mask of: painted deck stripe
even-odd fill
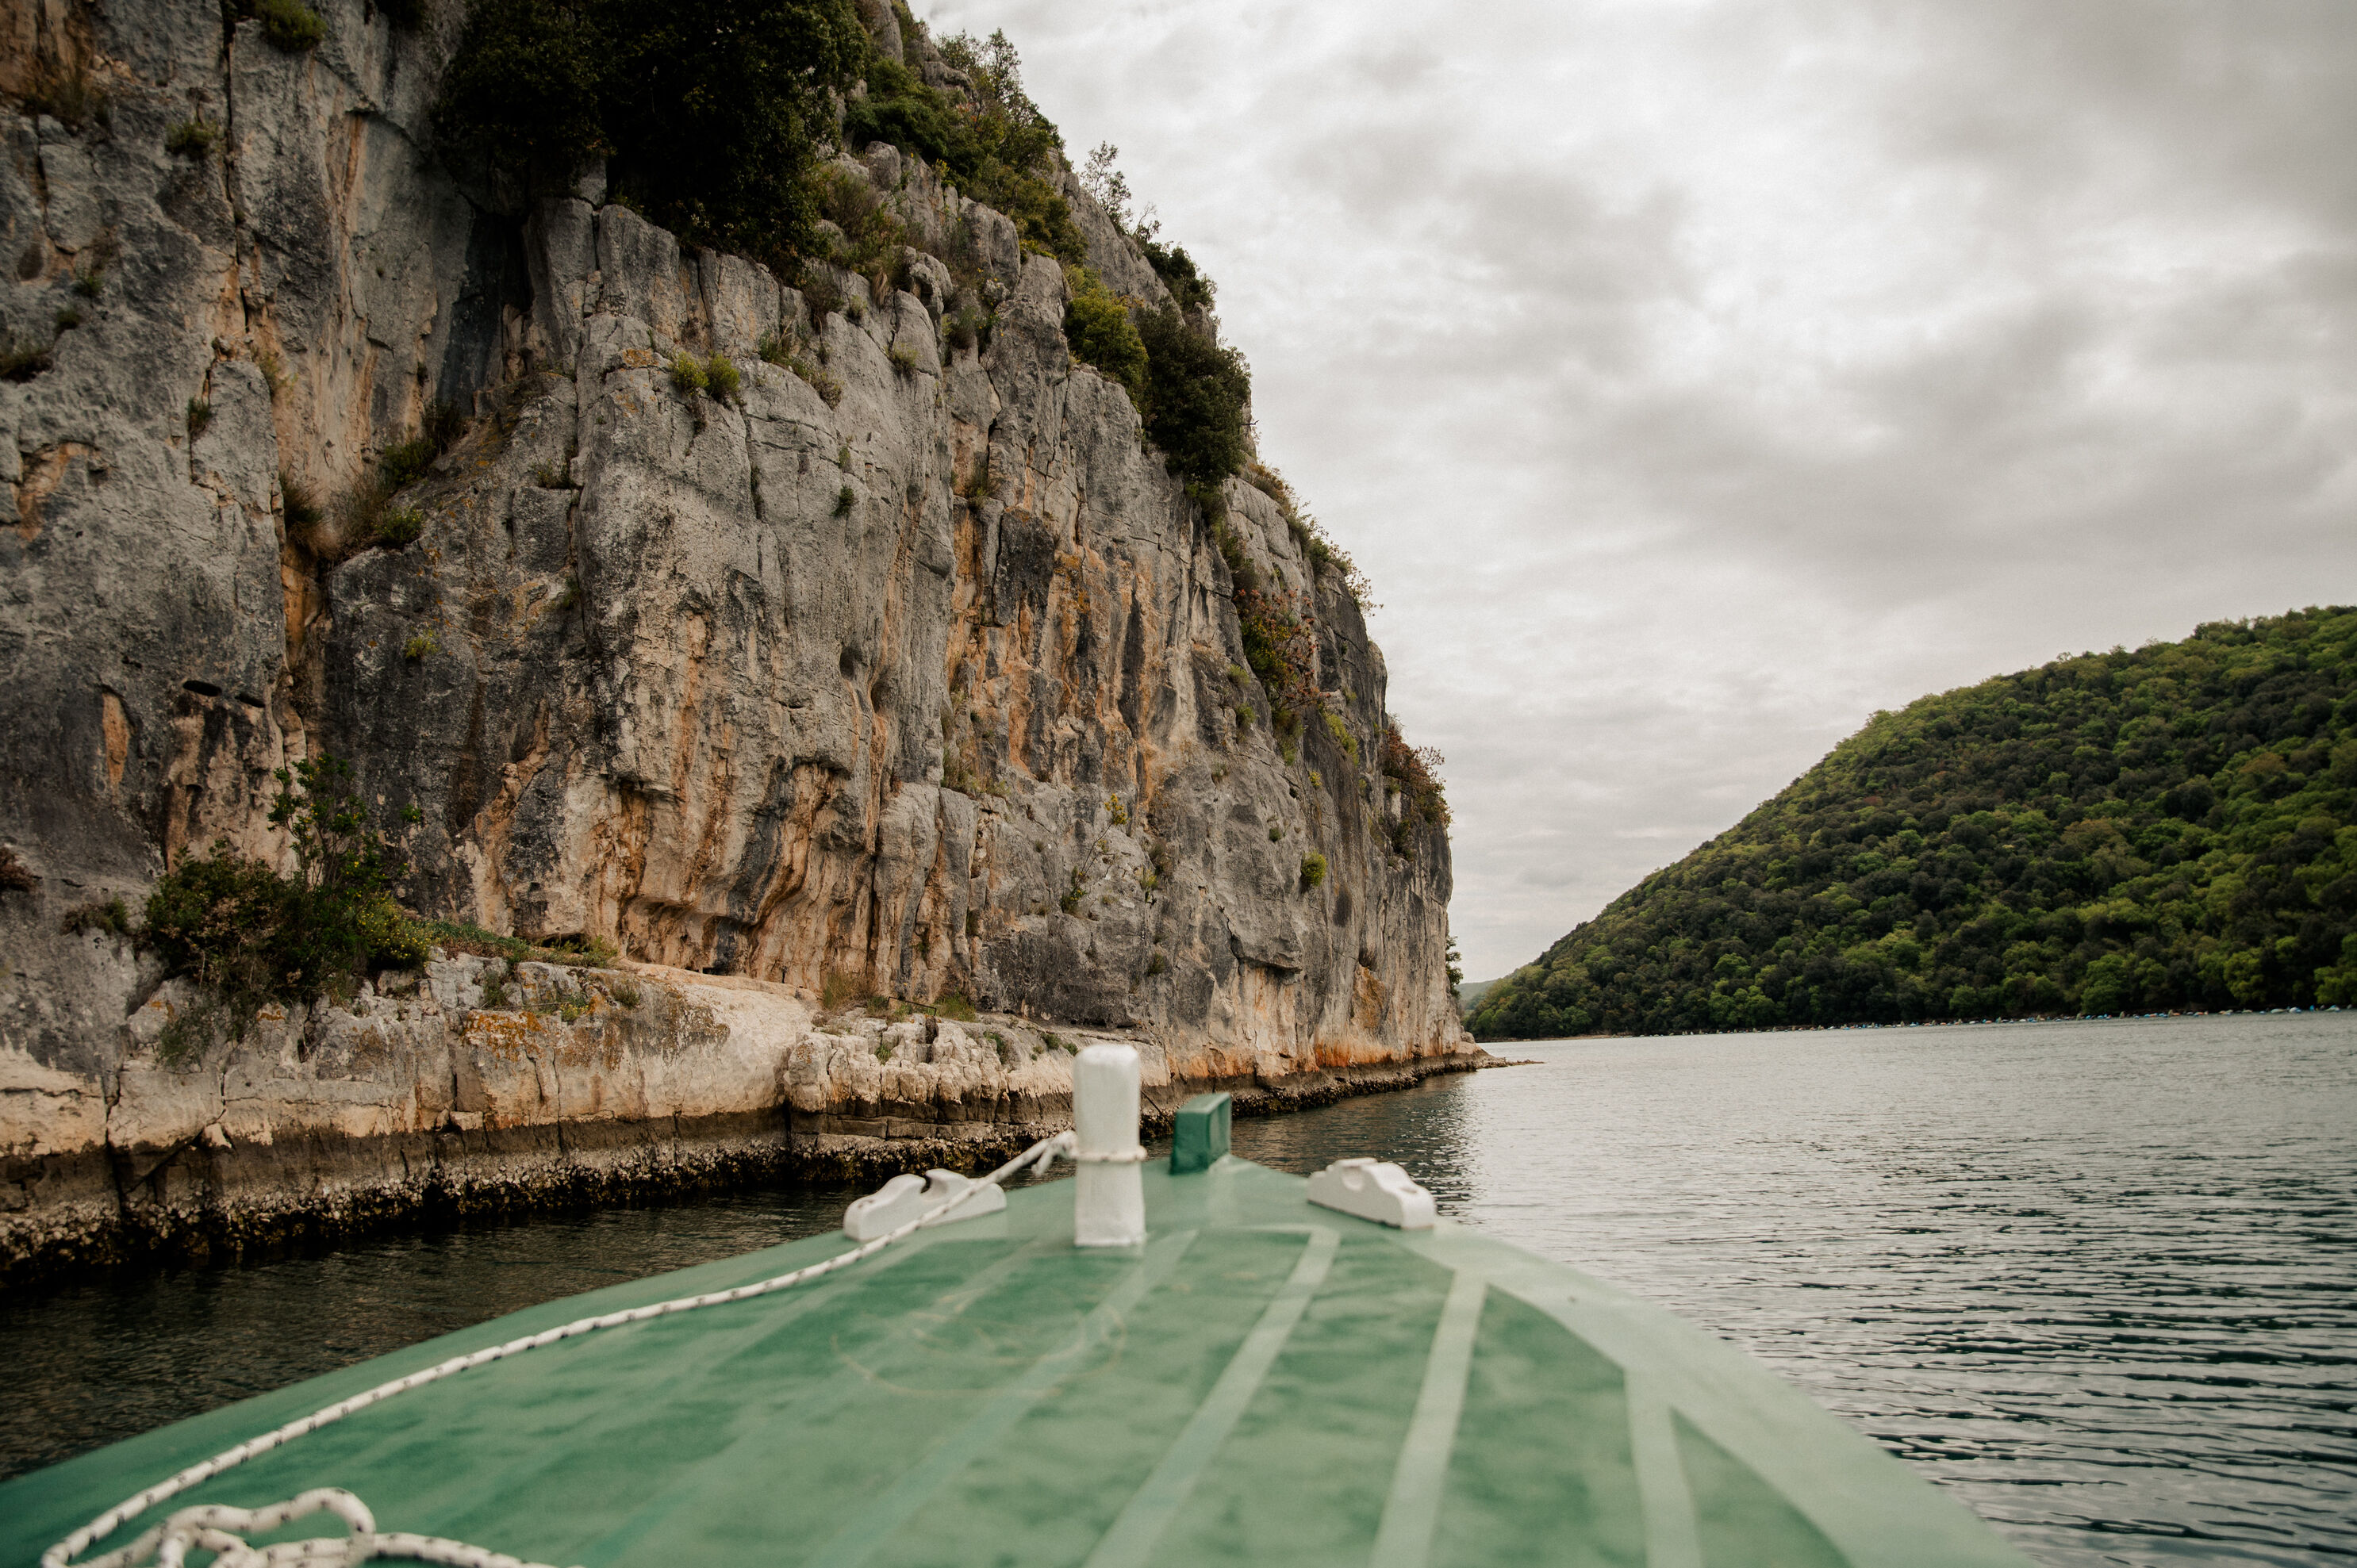
[[[1626,1374],[1624,1386],[1631,1423],[1632,1449],[1644,1521],[1647,1568],[1701,1568],[1702,1559],[1693,1502],[1675,1440],[1671,1406],[1659,1394],[1654,1380],[1631,1371]]]
[[[1296,1267],[1185,1427],[1087,1559],[1086,1568],[1136,1568],[1145,1563],[1251,1402],[1328,1273],[1340,1240],[1338,1231],[1319,1225],[1308,1228],[1309,1239]]]
[[[698,1506],[777,1442],[772,1423],[822,1424],[874,1385],[865,1370],[846,1367],[826,1379],[791,1392],[787,1403],[770,1407],[761,1420],[740,1425],[726,1444],[683,1467],[675,1480],[631,1511],[623,1524],[578,1555],[590,1562],[610,1563],[663,1527],[682,1509]],[[709,1364],[721,1364],[749,1345],[773,1337],[792,1321],[821,1306],[834,1305],[845,1294],[908,1260],[926,1256],[929,1247],[888,1250],[861,1269],[845,1272],[833,1290],[823,1284],[800,1301],[786,1296],[790,1308],[759,1323],[716,1355],[699,1346],[696,1353]],[[1024,1265],[1038,1262],[1038,1249],[1012,1251],[931,1298],[931,1310],[952,1319]],[[452,1507],[462,1514],[482,1507],[518,1488],[496,1472]],[[619,1431],[640,1416],[634,1388],[617,1384],[613,1396],[630,1405],[610,1423]],[[525,1485],[542,1485],[560,1473],[570,1457],[552,1457],[544,1469],[529,1474]],[[955,1244],[960,1239],[954,1231],[936,1230],[934,1245]]]
[[[1103,1339],[1143,1298],[1170,1274],[1199,1232],[1186,1229],[1149,1241],[1144,1260],[1084,1318],[1079,1330],[1060,1346],[1033,1363],[1021,1379],[997,1394],[963,1427],[942,1442],[890,1487],[875,1504],[839,1530],[812,1561],[813,1568],[856,1568],[935,1495],[939,1488],[972,1462],[996,1448],[1009,1430],[1072,1370],[1089,1347]]]
[[[1423,1568],[1427,1560],[1463,1406],[1470,1363],[1487,1289],[1486,1282],[1469,1271],[1456,1273],[1429,1348],[1421,1392],[1397,1461],[1369,1568]]]

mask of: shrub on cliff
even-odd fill
[[[1146,354],[1146,428],[1149,439],[1166,454],[1171,471],[1194,483],[1215,485],[1241,470],[1247,456],[1246,429],[1250,392],[1250,371],[1238,350],[1219,347],[1189,328],[1175,308],[1144,314],[1136,327]]]
[[[1106,289],[1094,273],[1086,267],[1067,266],[1065,270],[1071,295],[1063,323],[1068,344],[1073,355],[1125,387],[1133,403],[1144,407],[1146,398],[1147,354],[1125,301]]]
[[[1173,295],[1181,312],[1190,313],[1198,309],[1208,309],[1214,301],[1216,286],[1208,276],[1200,273],[1190,255],[1180,246],[1162,244],[1150,238],[1141,242],[1149,264]]]
[[[338,563],[371,548],[403,548],[421,536],[426,518],[420,507],[392,505],[398,492],[421,479],[456,435],[457,424],[448,404],[437,404],[428,412],[423,435],[387,446],[328,507],[292,472],[281,473],[282,505],[288,539],[323,560]],[[191,436],[200,426],[198,416],[200,405],[205,424],[212,418],[210,404],[189,403]]]
[[[221,135],[221,126],[199,116],[175,124],[167,133],[165,144],[167,151],[174,155],[201,158],[209,153]]]
[[[325,39],[326,30],[323,19],[301,0],[253,0],[252,5],[241,7],[242,14],[253,16],[260,21],[264,34],[274,47],[288,53],[302,53],[316,48]]]
[[[817,150],[831,137],[825,92],[848,89],[873,49],[849,0],[479,0],[445,79],[436,123],[450,145],[497,159],[524,154],[545,177],[562,182],[587,158],[607,156],[616,191],[688,239],[781,264],[808,243],[816,209],[812,177]]]
[[[231,1035],[240,1035],[264,1004],[348,993],[375,968],[415,966],[429,953],[426,934],[393,902],[391,886],[408,868],[396,849],[370,822],[362,801],[349,792],[350,768],[331,757],[278,770],[280,788],[269,820],[288,829],[299,865],[295,876],[282,876],[261,861],[238,855],[223,839],[204,858],[185,860],[161,879],[147,902],[140,941],[164,958],[167,972],[190,977],[208,995],[198,1015],[209,1032],[218,1012]],[[182,1032],[167,1044],[167,1056],[203,1047]]]
[[[1315,618],[1302,594],[1239,587],[1233,596],[1247,663],[1270,696],[1272,722],[1281,733],[1291,733],[1300,712],[1321,710],[1325,700],[1315,680],[1316,647]]]
[[[1436,747],[1409,747],[1394,721],[1387,720],[1380,753],[1380,767],[1386,779],[1386,790],[1406,797],[1401,827],[1418,821],[1446,827],[1452,820],[1438,770],[1445,761]]]
[[[1070,296],[1063,326],[1071,352],[1124,386],[1143,415],[1147,437],[1165,453],[1169,469],[1188,482],[1190,492],[1216,519],[1223,510],[1218,499],[1218,484],[1243,468],[1247,454],[1245,436],[1250,392],[1249,371],[1240,353],[1217,346],[1193,329],[1169,306],[1150,313],[1106,289],[1096,274],[1086,266],[1066,266]]]
[[[1087,261],[1087,243],[1071,217],[1069,204],[1048,177],[1062,145],[1060,133],[1023,90],[1019,55],[1001,31],[984,41],[961,32],[941,42],[942,59],[966,76],[971,90],[963,98],[927,85],[904,65],[878,53],[871,55],[865,68],[866,96],[846,104],[842,139],[855,150],[881,140],[945,170],[963,192],[999,210],[1014,221],[1024,247],[1075,265]],[[903,30],[921,26],[909,20]]]

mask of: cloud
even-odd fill
[[[1135,187],[1220,284],[1222,328],[1252,358],[1262,446],[1375,581],[1394,710],[1448,757],[1458,888],[1451,917],[1477,979],[1517,967],[1642,875],[1737,822],[1877,710],[2077,650],[2185,635],[2199,621],[2357,598],[2357,38],[2343,0],[1580,0],[1270,8],[1239,0],[1137,0],[1098,6],[946,0],[927,12],[941,27],[1006,28],[1023,50],[1031,89],[1078,149],[1114,140]]]

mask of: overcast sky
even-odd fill
[[[1218,282],[1224,334],[1252,359],[1262,449],[1375,581],[1393,705],[1413,739],[1441,747],[1456,818],[1454,925],[1473,979],[1515,968],[1642,875],[1731,825],[1880,708],[2076,650],[2184,636],[2199,622],[2357,599],[2357,7],[2348,0],[1494,0],[1485,5],[1237,0],[919,0],[938,32],[1005,27],[1075,159],[1109,139],[1132,186]]]

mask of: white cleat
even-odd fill
[[[1432,1193],[1414,1181],[1399,1165],[1363,1157],[1338,1160],[1308,1178],[1308,1198],[1314,1204],[1396,1228],[1413,1230],[1433,1228],[1437,1215]]]
[[[909,1173],[893,1177],[876,1192],[848,1205],[843,1229],[851,1240],[863,1242],[886,1235],[946,1204],[952,1206],[931,1223],[935,1225],[952,1223],[1005,1211],[1006,1196],[998,1187],[977,1182],[951,1171],[936,1168],[920,1176]]]

